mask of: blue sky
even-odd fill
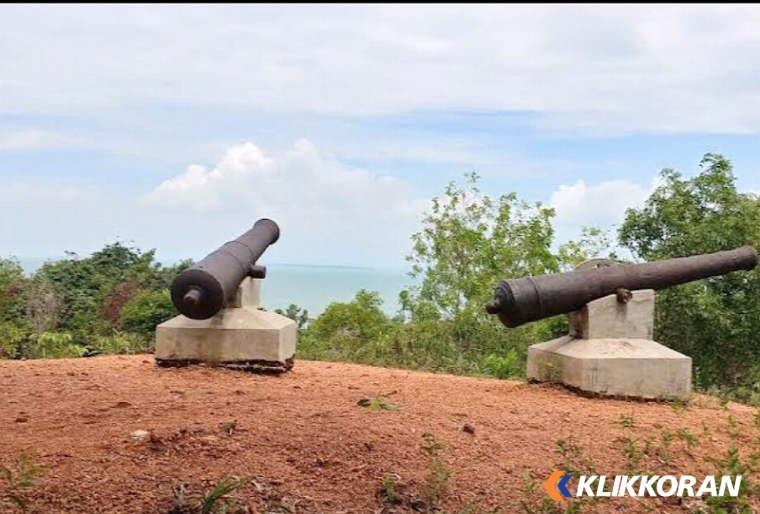
[[[494,195],[514,190],[523,199],[544,201],[557,209],[557,238],[571,238],[584,223],[614,228],[627,208],[642,204],[661,168],[672,167],[693,176],[704,153],[720,152],[733,161],[740,188],[760,192],[760,6],[747,6],[390,6],[124,5],[118,6],[0,5],[0,254],[31,258],[58,257],[67,249],[84,255],[120,238],[144,249],[157,248],[160,259],[197,258],[248,228],[259,217],[272,217],[282,226],[283,238],[267,255],[269,262],[399,267],[431,198],[468,171],[478,171],[485,191]]]

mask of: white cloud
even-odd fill
[[[218,220],[253,220],[259,217],[270,217],[278,222],[283,230],[283,249],[292,251],[292,261],[305,253],[320,255],[327,248],[327,254],[350,256],[345,262],[372,262],[377,265],[385,258],[397,264],[401,255],[409,248],[409,237],[418,226],[429,200],[416,196],[410,184],[391,176],[378,176],[361,169],[346,166],[329,156],[324,155],[309,141],[301,139],[285,154],[276,158],[267,155],[251,142],[230,148],[220,162],[212,170],[193,164],[183,173],[161,183],[143,198],[146,203],[162,212],[182,212],[186,223],[213,215]]]
[[[573,185],[561,185],[552,193],[549,203],[556,211],[556,224],[559,230],[578,229],[583,226],[596,226],[608,228],[623,222],[626,209],[640,207],[654,189],[657,178],[649,185],[644,185],[627,180],[616,180],[603,182],[593,185],[587,185],[584,180],[579,180]]]
[[[543,114],[542,126],[568,131],[668,131],[759,132],[760,124],[760,8],[756,5],[644,5],[640,6],[536,5],[442,6],[378,5],[333,6],[315,5],[74,6],[68,5],[3,5],[0,12],[0,113],[86,113],[97,116],[123,116],[135,105],[189,104],[278,113],[393,114],[418,110],[472,110],[531,111]]]

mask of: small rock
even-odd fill
[[[473,434],[475,433],[475,429],[473,425],[470,423],[465,423],[462,427],[462,431],[466,433]]]
[[[134,443],[142,443],[150,440],[151,434],[149,431],[143,430],[135,430],[131,435]]]
[[[29,418],[26,416],[20,416],[15,419],[16,424],[17,423],[25,423],[29,421]]]

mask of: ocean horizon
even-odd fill
[[[400,307],[398,296],[402,289],[416,283],[408,274],[408,270],[401,268],[384,268],[338,265],[272,264],[266,263],[267,277],[263,280],[261,290],[262,305],[269,310],[284,309],[293,304],[307,310],[310,317],[314,318],[324,311],[326,307],[335,302],[350,302],[361,289],[377,292],[383,301],[382,308],[388,315],[395,315]],[[27,275],[31,275],[47,261],[57,259],[20,258],[19,262]]]

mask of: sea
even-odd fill
[[[308,265],[267,264],[267,277],[262,281],[261,296],[263,306],[269,310],[284,309],[293,304],[307,310],[310,318],[318,316],[330,304],[336,302],[350,302],[359,290],[364,289],[377,292],[383,301],[382,308],[388,315],[395,315],[400,308],[398,297],[403,288],[418,283],[403,269],[390,268],[386,269],[363,267]],[[26,273],[31,274],[44,263],[44,259],[20,259],[20,263]]]

